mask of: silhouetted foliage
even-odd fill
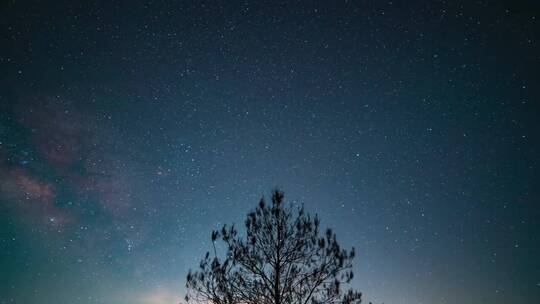
[[[269,205],[262,198],[256,209],[248,214],[245,222],[246,236],[240,237],[236,228],[224,225],[220,231],[212,231],[213,254],[207,252],[201,263],[198,271],[188,273],[186,285],[187,289],[186,302],[193,303],[234,304],[238,303],[255,304],[355,304],[361,302],[361,293],[350,289],[343,292],[343,285],[353,279],[352,262],[355,254],[354,247],[349,251],[342,249],[336,240],[336,235],[329,228],[321,235],[319,217],[312,217],[302,208],[286,207],[283,201],[284,194],[276,189],[272,194],[272,201]],[[216,241],[222,241],[226,250],[225,256],[220,258],[216,249]]]

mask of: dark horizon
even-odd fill
[[[210,231],[223,224],[242,225],[245,215],[276,186],[285,191],[287,202],[305,205],[307,211],[320,216],[323,227],[332,226],[344,248],[356,247],[353,287],[362,292],[365,303],[407,304],[420,303],[540,303],[540,290],[538,165],[540,152],[538,132],[540,61],[539,33],[540,5],[534,1],[419,1],[395,2],[368,1],[310,2],[274,1],[166,1],[143,3],[128,1],[60,1],[52,3],[8,1],[0,5],[1,42],[0,69],[0,303],[56,303],[175,304],[185,295],[185,276],[211,247]]]

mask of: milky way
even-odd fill
[[[323,225],[334,228],[343,246],[357,248],[353,286],[364,293],[364,300],[376,303],[536,303],[540,301],[539,219],[538,170],[540,154],[538,132],[540,61],[538,4],[531,1],[508,1],[503,3],[424,1],[334,1],[325,3],[256,1],[134,3],[130,1],[63,2],[28,4],[11,1],[0,8],[0,303],[123,303],[155,304],[178,303],[184,294],[185,276],[209,248],[210,230],[226,223],[241,223],[260,198],[276,186],[285,190],[287,200],[319,215]]]

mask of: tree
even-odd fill
[[[254,211],[248,213],[245,223],[245,237],[240,237],[235,227],[225,225],[218,231],[212,231],[211,238],[214,253],[207,252],[201,263],[198,271],[189,271],[186,282],[187,293],[186,303],[238,304],[356,304],[361,302],[361,293],[351,289],[344,293],[342,285],[351,281],[353,277],[352,263],[355,253],[354,248],[348,251],[341,248],[336,239],[335,233],[329,228],[324,234],[320,234],[320,222],[318,216],[312,217],[304,211],[303,207],[284,206],[284,195],[280,190],[273,191],[270,205],[262,198]],[[220,258],[216,249],[216,241],[221,241],[227,254]]]

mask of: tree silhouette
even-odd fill
[[[187,292],[186,303],[245,304],[355,304],[361,302],[361,293],[351,289],[344,293],[342,285],[350,282],[353,277],[352,262],[355,254],[354,247],[349,251],[342,249],[336,239],[336,235],[328,228],[324,234],[320,234],[320,222],[318,216],[312,217],[304,211],[304,207],[294,208],[283,203],[284,194],[276,189],[272,194],[272,202],[268,206],[263,197],[254,211],[248,213],[245,223],[245,237],[239,237],[236,227],[224,225],[220,231],[212,231],[211,238],[214,253],[207,252],[197,272],[189,271],[186,284]],[[221,241],[227,254],[220,258],[216,249],[216,241]]]

